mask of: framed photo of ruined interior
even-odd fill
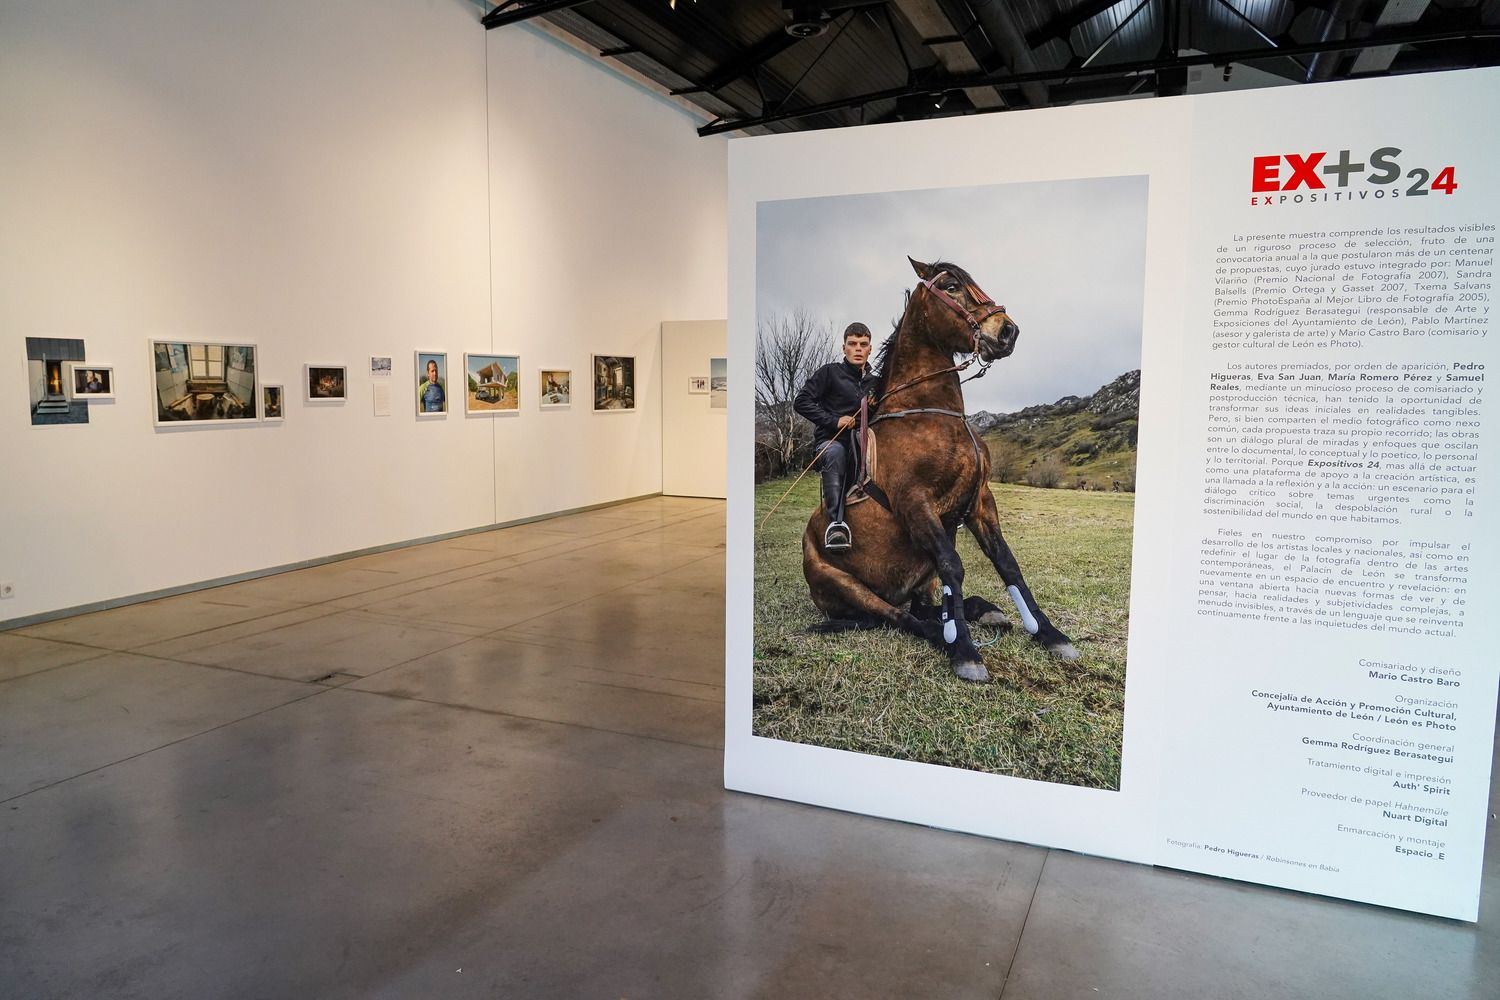
[[[259,395],[257,349],[255,345],[184,341],[154,341],[150,342],[154,394],[155,426],[162,427],[256,421],[259,415]]]
[[[285,419],[285,401],[284,386],[267,384],[262,386],[262,420],[268,422],[279,422]]]
[[[630,411],[635,409],[636,399],[635,357],[631,356],[611,356],[593,355],[593,408],[596,412],[615,411]]]

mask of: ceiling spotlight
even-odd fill
[[[797,38],[809,38],[825,34],[833,17],[825,10],[819,7],[799,4],[784,4],[783,8],[788,19],[783,28],[787,34]]]

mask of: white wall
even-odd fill
[[[710,375],[709,358],[727,356],[727,320],[664,322],[661,330],[663,427],[662,432],[662,491],[669,495],[725,498],[727,471],[727,408],[712,408],[709,395],[688,394],[689,377]]]
[[[538,31],[504,29],[488,32],[490,101],[492,114],[491,157],[495,348],[519,356],[528,387],[541,367],[570,367],[574,373],[572,408],[538,413],[534,396],[524,401],[520,419],[496,424],[498,520],[662,490],[662,397],[659,329],[662,320],[726,315],[727,142],[697,138],[692,120],[674,106],[614,77],[603,87],[599,66]],[[635,355],[637,384],[635,413],[591,412],[591,355]]]
[[[663,317],[724,313],[724,142],[697,139],[687,116],[525,28],[486,33],[466,0],[351,0],[178,3],[0,0],[0,331],[0,461],[8,486],[0,500],[0,581],[14,581],[18,596],[0,605],[0,622],[374,546],[660,490],[660,421],[655,329]],[[416,421],[408,404],[415,349],[446,350],[454,372],[465,350],[519,352],[527,390],[541,364],[571,367],[583,379],[591,350],[637,354],[642,374],[640,413],[596,417],[583,399],[564,413],[540,413],[533,389],[516,417]],[[150,337],[259,344],[262,379],[287,385],[284,424],[154,430]],[[117,402],[92,406],[89,425],[30,426],[24,336],[82,337],[90,362],[115,365]],[[299,383],[306,362],[348,364],[350,400],[341,406],[305,405]],[[367,368],[372,353],[395,358],[396,415],[374,418]],[[256,545],[215,545],[226,522]]]

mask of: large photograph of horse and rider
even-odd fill
[[[756,217],[756,507],[752,732],[754,736],[1067,785],[1118,791],[1124,722],[1146,238],[1147,179],[1129,176],[759,202]]]

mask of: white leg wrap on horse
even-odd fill
[[[941,614],[943,624],[942,633],[945,643],[951,644],[955,642],[958,634],[957,627],[950,614],[952,590],[945,584],[942,588],[943,600]]]
[[[1027,606],[1016,586],[1012,585],[1007,587],[1008,593],[1015,605],[1024,627],[1029,634],[1035,635],[1039,630],[1039,625]]]

